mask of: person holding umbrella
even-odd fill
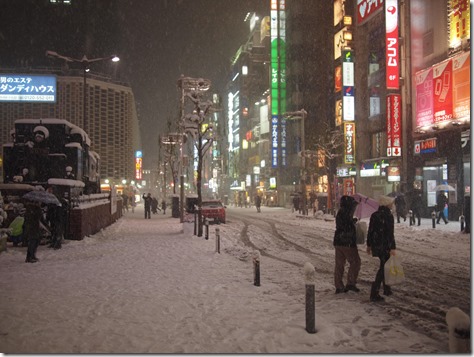
[[[444,210],[446,205],[448,201],[446,195],[445,196],[444,192],[439,192],[438,196],[437,197],[437,204],[436,209],[439,213],[437,221],[437,224],[439,224],[442,218],[446,225],[447,224],[449,223],[447,219],[444,214]]]

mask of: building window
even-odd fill
[[[371,135],[371,158],[385,157],[386,155],[386,133],[384,132],[378,132]]]

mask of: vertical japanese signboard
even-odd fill
[[[449,47],[455,49],[461,46],[462,40],[466,39],[470,39],[470,4],[469,0],[449,0],[449,10],[448,14],[449,18]]]
[[[272,146],[271,157],[272,167],[275,168],[281,165],[286,167],[286,142],[283,142],[284,148],[281,141],[286,139],[286,125],[280,122],[281,114],[286,112],[286,31],[285,0],[270,0],[271,4],[270,19],[271,55],[271,103],[272,137]],[[279,163],[279,154],[281,151],[281,163]]]
[[[402,132],[401,109],[401,96],[398,94],[388,94],[387,97],[387,116],[387,156],[401,156]]]
[[[399,43],[398,36],[399,38],[398,21],[398,0],[385,0],[385,18],[386,40],[386,85],[387,89],[399,89]]]
[[[355,194],[354,189],[354,183],[352,179],[343,179],[343,194],[349,196],[351,196]]]
[[[135,158],[135,179],[140,180],[142,179],[142,152],[140,151],[136,151]]]
[[[355,162],[355,124],[353,123],[346,122],[342,125],[344,125],[344,163],[347,164],[354,164]]]
[[[343,121],[354,121],[355,117],[355,105],[354,82],[354,52],[351,48],[351,50],[344,50],[342,53],[342,76],[343,94],[342,101],[343,107]]]

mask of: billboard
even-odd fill
[[[357,21],[358,25],[362,24],[363,23],[369,19],[373,15],[383,8],[384,0],[357,0]]]
[[[434,99],[433,103],[434,115],[434,123],[440,123],[448,120],[452,120],[453,116],[452,95],[452,61],[450,59],[433,67],[433,83]]]
[[[386,39],[386,85],[387,89],[399,89],[399,40],[398,17],[398,0],[385,0],[385,17]]]
[[[48,103],[56,103],[57,83],[56,76],[52,75],[40,75],[18,74],[0,74],[0,102],[25,102]]]
[[[416,127],[428,126],[433,123],[434,110],[433,112],[433,72],[432,67],[428,69],[416,73],[415,77],[416,95]]]
[[[453,87],[452,91],[453,97],[452,99],[453,103],[453,115],[455,119],[468,118],[470,117],[470,52],[467,52],[452,58],[453,82]]]

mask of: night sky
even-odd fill
[[[212,80],[212,91],[225,95],[224,89],[230,67],[230,59],[249,36],[249,24],[243,22],[247,12],[254,11],[258,14],[269,14],[270,0],[73,0],[72,6],[51,6],[48,0],[0,0],[0,67],[41,66],[58,66],[61,65],[45,57],[46,50],[52,50],[67,56],[79,58],[85,55],[90,59],[116,54],[122,59],[114,70],[97,63],[91,71],[107,73],[131,84],[136,99],[140,122],[145,168],[156,167],[158,152],[158,136],[168,131],[167,121],[172,121],[174,125],[178,119],[179,94],[176,83],[181,74],[190,77],[200,77]]]

